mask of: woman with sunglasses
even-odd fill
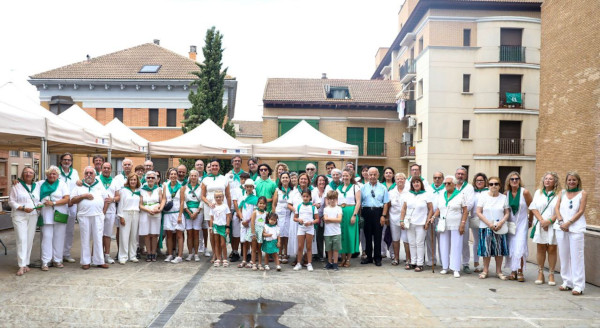
[[[215,208],[216,204],[214,195],[216,191],[222,191],[225,197],[224,202],[231,209],[232,198],[231,198],[229,182],[228,178],[221,174],[219,174],[220,170],[220,162],[216,159],[211,159],[208,165],[210,172],[201,182],[201,198],[203,203],[204,221],[210,222],[210,216],[211,209]],[[214,243],[213,227],[209,224],[209,238],[211,249],[215,250]],[[212,262],[216,259],[214,252],[213,254]],[[205,252],[205,256],[210,254],[207,249]]]
[[[503,257],[509,255],[509,252],[506,234],[501,234],[497,233],[507,221],[509,216],[509,207],[504,194],[500,193],[500,179],[497,177],[490,177],[488,181],[489,190],[481,192],[478,197],[476,208],[476,213],[479,219],[478,237],[479,241],[477,251],[477,255],[483,257],[483,271],[479,276],[480,279],[485,279],[488,275],[491,257],[495,257],[496,267],[496,274],[499,279],[504,280],[508,279],[502,272],[502,265]]]
[[[587,193],[583,190],[580,176],[575,172],[568,172],[566,176],[566,189],[558,196],[558,200],[555,209],[557,216],[557,224],[555,224],[556,235],[561,263],[561,276],[563,283],[558,289],[562,291],[567,291],[572,290],[572,294],[576,296],[583,295],[585,284],[584,245],[584,235],[586,228],[586,221],[584,213],[587,201]]]
[[[505,190],[510,208],[510,213],[509,222],[516,226],[514,236],[509,230],[508,237],[510,260],[504,265],[510,266],[511,272],[508,280],[516,280],[519,282],[525,282],[523,271],[526,264],[526,260],[528,253],[527,237],[528,229],[532,222],[533,216],[529,213],[528,208],[532,201],[532,197],[529,191],[524,188],[519,173],[515,171],[508,174],[505,184]]]
[[[479,197],[480,197],[481,193],[488,191],[489,189],[487,186],[488,181],[487,176],[483,173],[477,173],[474,177],[472,183],[474,187],[473,202],[474,205],[471,212],[471,220],[479,221],[476,211]],[[473,236],[473,242],[472,249],[473,253],[474,269],[475,274],[481,272],[478,253],[479,235],[479,226],[475,228],[471,226],[470,228]]]
[[[270,177],[272,173],[272,170],[268,164],[263,163],[258,166],[259,177],[255,181],[255,190],[257,197],[264,196],[267,200],[267,206],[266,211],[271,213],[272,209],[272,205],[274,197],[277,197],[276,192],[277,186],[273,180]]]

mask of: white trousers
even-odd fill
[[[63,253],[64,258],[71,258],[71,251],[73,243],[74,233],[74,228],[76,219],[77,205],[75,205],[68,208],[69,215],[68,217],[68,221],[66,224],[66,228],[64,240]]]
[[[411,224],[407,232],[410,251],[411,259],[410,263],[414,265],[423,266],[424,262],[425,245],[424,243],[426,234],[426,230],[423,229],[425,225],[417,225]]]
[[[432,254],[432,249],[431,244],[433,236],[432,235],[432,230],[430,226],[426,233],[425,242],[426,254],[427,256],[426,261],[427,265],[433,265],[437,257],[437,254],[439,254],[439,242],[440,238],[438,233],[434,231],[435,236],[435,240],[434,245],[435,249]],[[438,219],[436,219],[435,218],[433,226],[435,231],[435,226],[437,226]]]
[[[462,265],[465,266],[469,265],[470,260],[471,256],[471,250],[469,246],[469,230],[471,231],[473,238],[473,243],[472,247],[473,255],[473,262],[479,262],[479,256],[477,255],[477,251],[479,240],[479,229],[466,228],[465,234],[463,239],[462,254]]]
[[[81,258],[80,263],[83,265],[100,265],[104,264],[104,257],[102,241],[104,222],[104,215],[99,215],[95,216],[78,216],[81,240]],[[90,241],[92,241],[93,253],[93,258],[91,254]]]
[[[29,214],[25,213],[12,216],[12,220],[13,226],[16,233],[16,244],[18,267],[24,267],[30,265],[30,259],[36,227],[38,214],[35,210]]]
[[[585,284],[584,246],[584,234],[582,233],[565,232],[561,230],[555,230],[556,234],[559,254],[560,258],[560,273],[564,284],[570,287],[584,292]]]
[[[460,235],[459,230],[446,230],[440,234],[440,255],[443,269],[450,269],[454,271],[460,271],[461,267],[462,244],[464,235]]]
[[[62,262],[63,258],[63,254],[65,242],[65,235],[67,224],[59,223],[55,222],[52,224],[44,224],[41,230],[42,232],[42,252],[41,257],[43,264],[47,264],[46,265],[52,261],[57,262]]]
[[[116,216],[116,213],[106,213],[104,218],[103,227],[103,236],[110,237],[112,236],[114,224]]]
[[[138,245],[138,235],[139,217],[140,211],[123,211],[123,218],[125,222],[125,225],[119,225],[120,230],[119,239],[119,256],[118,260],[121,261],[133,260],[136,256],[136,252]]]

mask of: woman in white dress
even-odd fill
[[[586,219],[584,213],[587,201],[587,193],[583,190],[580,176],[575,172],[568,172],[566,176],[566,188],[560,195],[555,209],[558,221],[555,225],[556,235],[561,263],[561,268],[560,272],[563,283],[558,289],[562,291],[568,291],[572,289],[572,294],[578,296],[583,294],[585,287],[584,241],[584,235],[586,228]]]
[[[545,282],[544,271],[544,267],[546,260],[546,253],[548,256],[549,267],[548,284],[552,286],[556,285],[554,275],[558,255],[557,252],[557,242],[554,229],[552,226],[556,219],[555,209],[558,198],[557,194],[560,194],[560,185],[557,173],[553,172],[546,172],[542,177],[540,188],[534,194],[533,200],[529,207],[535,218],[532,230],[532,241],[537,244],[537,252],[538,274],[535,284],[542,284]]]
[[[185,197],[180,196],[185,194],[187,188],[185,186],[178,182],[178,176],[176,168],[171,168],[168,173],[169,180],[163,184],[163,195],[165,195],[165,204],[172,202],[172,206],[170,209],[163,211],[164,218],[163,223],[163,229],[167,235],[167,256],[164,261],[176,264],[182,262],[183,248],[185,225],[183,213]],[[176,256],[172,255],[172,251],[176,246],[177,252]],[[173,236],[176,236],[177,245],[173,245],[174,240]]]
[[[529,191],[524,188],[519,172],[513,171],[506,177],[505,188],[510,208],[508,241],[509,245],[509,261],[504,265],[510,266],[511,272],[509,276],[509,280],[516,280],[520,282],[525,282],[523,272],[528,254],[527,237],[528,229],[532,222],[533,217],[529,215],[528,208],[532,201],[532,197]],[[511,234],[511,224],[516,225],[515,233]]]
[[[201,193],[200,182],[198,181],[199,173],[196,169],[190,171],[189,178],[185,194],[184,214],[187,233],[187,238],[188,256],[185,261],[191,261],[192,257],[196,262],[200,261],[199,254],[200,243],[199,242],[200,230],[202,230],[203,216],[202,210],[200,209]]]
[[[216,205],[214,197],[215,192],[219,191],[223,192],[225,196],[224,203],[231,208],[232,202],[229,184],[229,180],[223,175],[219,174],[220,168],[220,162],[216,159],[210,159],[209,166],[210,172],[202,181],[202,200],[204,204],[203,208],[204,210],[204,220],[210,223],[210,209],[213,209]],[[209,235],[211,247],[214,251],[214,235],[211,227],[209,227]],[[209,254],[207,249],[205,252],[205,256]],[[213,261],[216,259],[213,253]]]
[[[390,263],[395,266],[399,264],[400,259],[399,255],[400,247],[400,239],[404,242],[405,255],[407,260],[406,262],[410,269],[410,248],[408,244],[408,240],[407,231],[401,228],[401,214],[404,201],[403,197],[410,192],[404,190],[404,186],[406,182],[406,175],[403,173],[397,173],[395,176],[395,187],[389,191],[390,209],[389,208],[390,227],[392,235],[392,246],[394,253],[394,260]]]
[[[117,215],[119,219],[119,255],[118,260],[120,264],[125,264],[128,260],[135,263],[139,261],[136,256],[136,250],[138,246],[138,238],[140,207],[143,206],[140,195],[140,189],[141,184],[138,176],[132,171],[127,177],[119,194],[120,196],[119,205],[117,209]]]
[[[298,186],[290,192],[290,196],[287,202],[288,204],[288,209],[292,212],[290,220],[293,220],[294,215],[299,205],[303,202],[301,194],[301,190],[308,189],[312,190],[313,188],[309,185],[310,180],[305,172],[298,175]],[[288,252],[290,257],[295,258],[296,256],[298,245],[296,235],[297,237],[298,223],[291,221],[289,225],[289,234],[290,238],[288,238]],[[295,266],[297,261],[292,261],[291,265]]]
[[[276,197],[274,197],[273,206],[278,217],[277,223],[280,230],[281,246],[279,250],[279,255],[281,263],[288,264],[288,252],[287,245],[288,247],[289,229],[291,216],[291,212],[288,206],[288,202],[292,189],[290,183],[290,173],[286,171],[279,174],[279,180],[278,187],[276,191]]]
[[[425,191],[423,180],[419,177],[413,177],[410,182],[411,185],[409,193],[405,195],[401,215],[400,224],[402,229],[407,231],[411,257],[409,262],[407,259],[407,269],[414,269],[416,273],[423,271],[425,248],[425,237],[427,229],[429,226],[427,219],[432,216],[433,211],[432,202],[430,194]],[[408,229],[406,226],[408,222]]]
[[[142,203],[140,207],[139,232],[139,236],[144,238],[147,254],[146,262],[157,262],[157,255],[158,237],[160,232],[161,214],[163,208],[165,204],[165,199],[163,193],[163,189],[159,187],[159,185],[155,183],[157,175],[154,171],[148,171],[145,175],[146,184],[143,185],[140,192],[140,196]]]

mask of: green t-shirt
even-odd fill
[[[277,188],[277,186],[274,181],[268,178],[265,180],[259,177],[256,181],[255,184],[255,188],[257,197],[265,196],[267,199],[272,198],[274,193]],[[271,212],[272,206],[272,202],[268,202],[266,210],[267,212]]]

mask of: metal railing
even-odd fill
[[[517,103],[513,101],[507,101],[506,93],[504,92],[500,92],[499,95],[499,108],[526,108],[524,107],[525,97],[525,93],[519,93],[515,92],[515,94],[520,94],[521,102],[522,103]]]
[[[525,62],[525,47],[519,46],[514,46],[502,45],[498,48],[500,48],[500,62]]]
[[[385,157],[387,152],[387,146],[385,142],[366,142],[367,154],[367,156]]]
[[[407,59],[400,68],[400,78],[402,79],[405,75],[410,74],[416,74],[416,63],[415,61],[411,59]]]
[[[416,115],[416,100],[405,100],[405,115]]]
[[[401,158],[414,157],[415,157],[415,146],[405,143],[402,143],[401,146]]]
[[[499,138],[498,149],[498,154],[519,155],[524,155],[524,139],[508,138]]]

